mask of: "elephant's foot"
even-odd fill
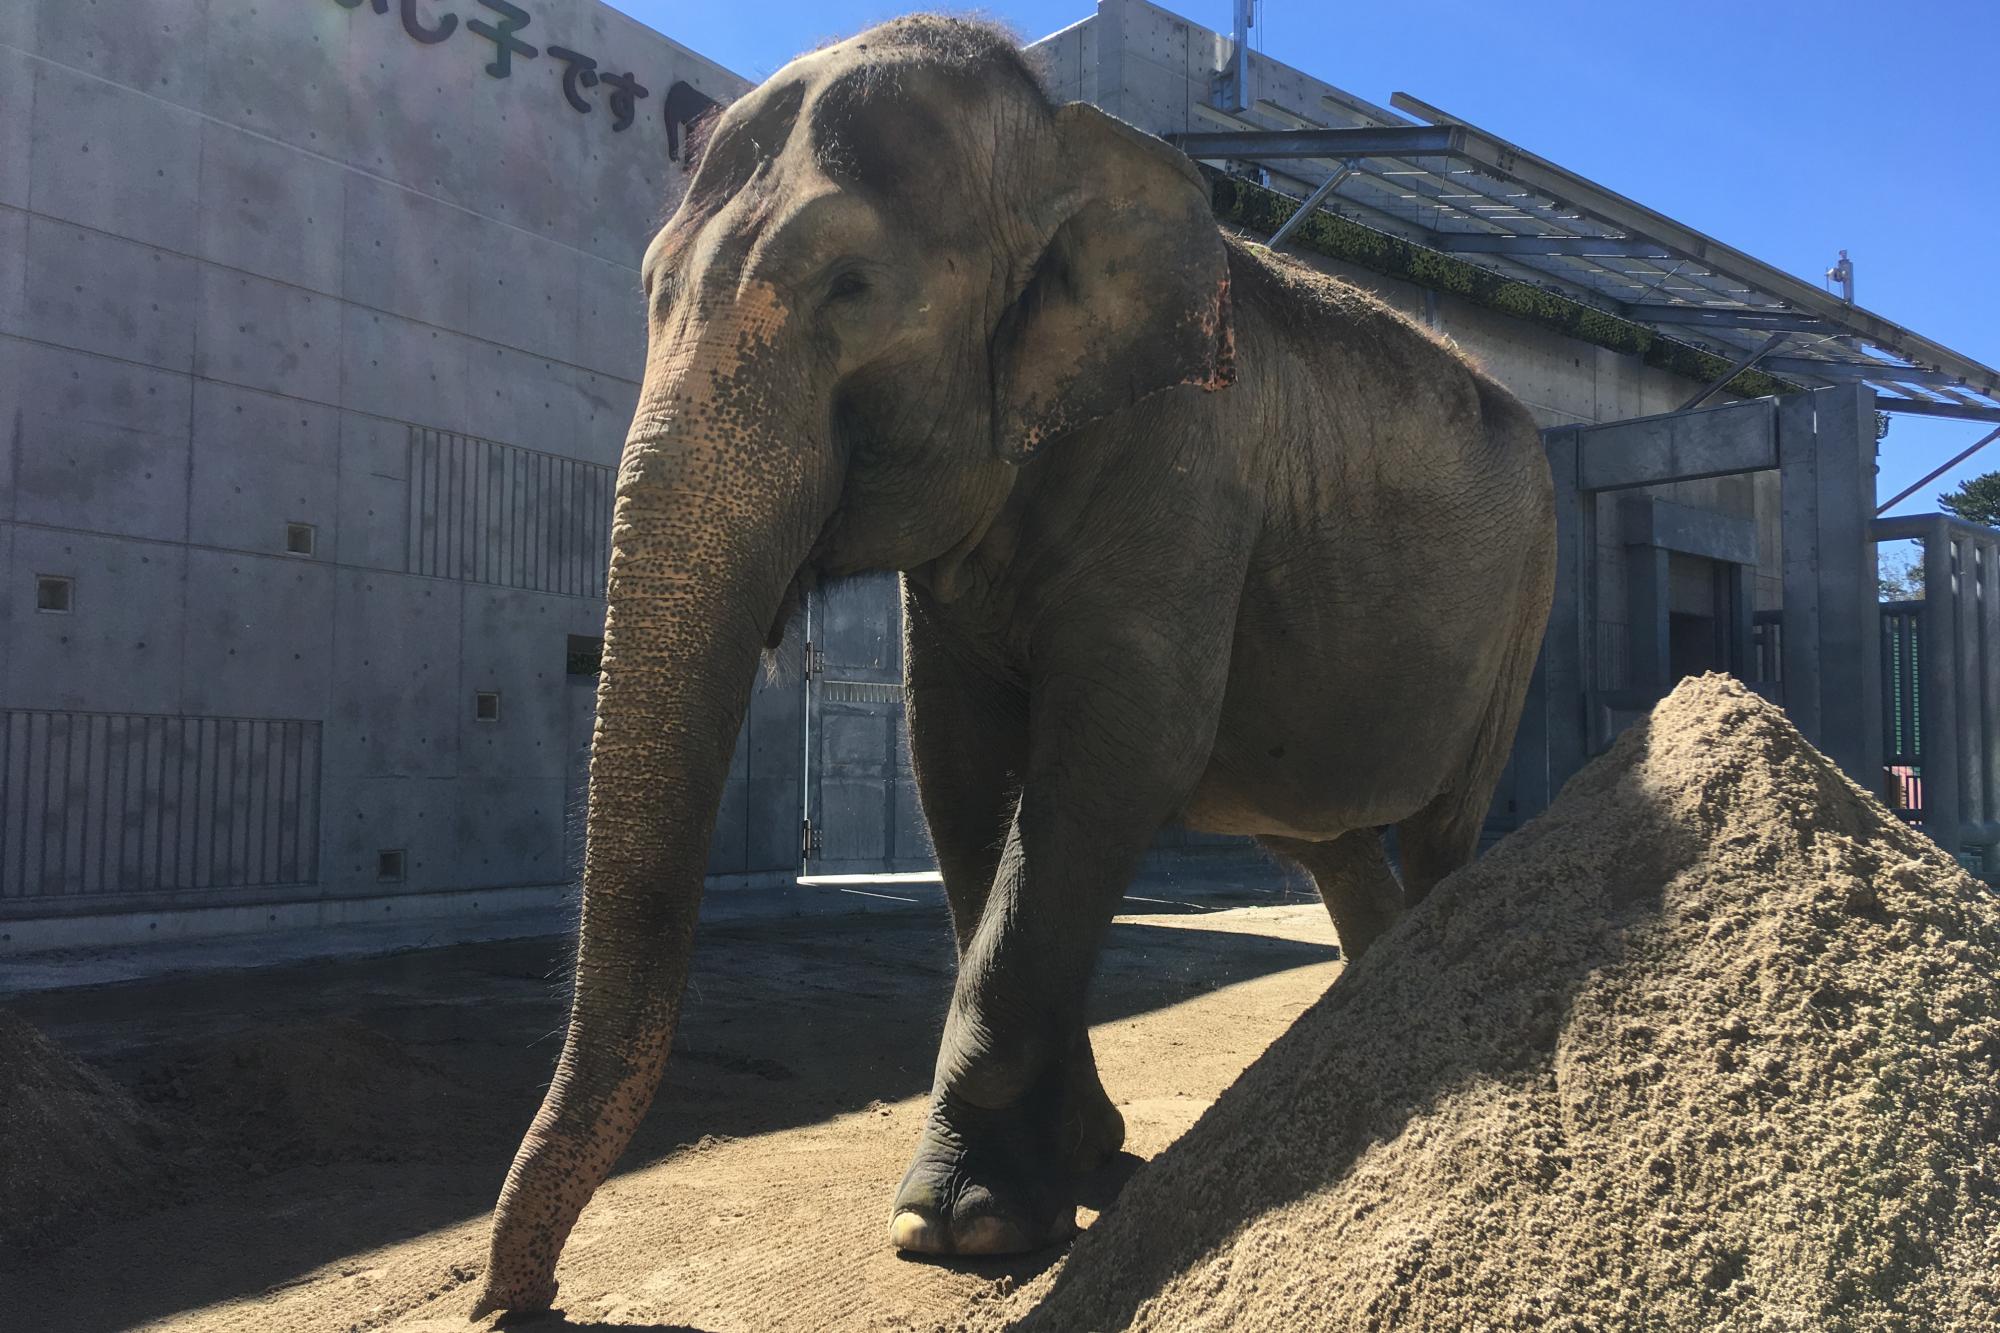
[[[915,1156],[899,1188],[891,1215],[890,1238],[895,1248],[912,1253],[967,1256],[1022,1253],[1067,1240],[1075,1234],[1075,1215],[1068,1188],[1067,1171],[1045,1126],[1020,1108],[989,1112],[941,1097],[935,1102]]]

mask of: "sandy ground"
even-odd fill
[[[487,1212],[559,1046],[565,942],[545,938],[38,994],[6,1006],[166,1114],[198,1122],[207,1139],[188,1151],[169,1189],[59,1228],[41,1248],[0,1259],[7,1326],[57,1330],[462,1330],[483,1255]],[[561,1312],[522,1327],[733,1330],[927,1329],[1059,1262],[1060,1253],[954,1267],[897,1258],[884,1245],[885,1210],[917,1132],[951,973],[948,927],[939,911],[705,928],[668,1083],[625,1163],[585,1215],[563,1259]],[[1128,1119],[1128,1153],[1086,1184],[1087,1224],[1330,984],[1340,967],[1318,902],[1202,911],[1149,903],[1114,926],[1096,987],[1094,1039],[1107,1086]],[[320,1032],[354,1034],[390,1038],[409,1060],[381,1117],[321,1116],[274,1090],[224,1105],[213,1086],[218,1067],[267,1078],[271,1044],[312,1046]],[[337,1102],[340,1089],[308,1088],[305,1097]]]

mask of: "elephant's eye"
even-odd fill
[[[827,301],[834,302],[853,299],[866,293],[869,285],[865,276],[857,271],[849,270],[841,273],[834,278],[828,288]]]

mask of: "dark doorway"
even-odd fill
[[[1713,616],[1672,611],[1669,615],[1669,665],[1672,678],[1675,682],[1687,676],[1727,669],[1726,648],[1722,640],[1719,621]]]

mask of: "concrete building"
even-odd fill
[[[742,79],[594,0],[241,3],[203,0],[11,0],[0,8],[0,936],[17,946],[145,931],[436,908],[443,894],[498,907],[561,884],[589,729],[612,472],[635,399],[645,343],[636,263],[681,184],[682,123],[747,86]],[[792,702],[783,767],[795,791],[798,719]],[[718,856],[740,872],[748,846]]]
[[[310,0],[258,6],[210,0],[21,0],[0,8],[0,949],[555,901],[572,874],[593,698],[612,469],[635,397],[644,341],[635,264],[680,187],[686,122],[745,82],[593,0]],[[1900,410],[1999,414],[1992,373],[1853,307],[1804,309],[1784,278],[1623,199],[1555,224],[1547,173],[1507,194],[1520,208],[1457,219],[1424,164],[1489,142],[1374,105],[1143,0],[1100,0],[1092,16],[1031,46],[1059,97],[1086,99],[1162,136],[1239,135],[1183,145],[1211,169],[1219,218],[1258,234],[1292,229],[1289,252],[1367,287],[1464,345],[1529,404],[1573,465],[1601,425],[1674,413],[1709,386],[1715,401],[1844,384],[1849,418],[1876,392]],[[1495,805],[1496,829],[1538,810],[1552,782],[1689,670],[1731,668],[1777,695],[1817,677],[1823,608],[1836,606],[1851,714],[1873,714],[1872,559],[1860,453],[1810,522],[1789,526],[1776,407],[1644,426],[1669,443],[1691,432],[1721,464],[1626,473],[1605,489],[1571,489],[1566,594],[1528,723],[1535,736]],[[928,867],[902,732],[895,580],[886,576],[819,595],[756,695],[728,784],[710,866],[717,887]],[[1785,329],[1850,330],[1909,361],[1834,364],[1775,355]],[[1648,302],[1621,291],[1673,274],[1752,273],[1749,302],[1717,311],[1701,289]],[[1996,799],[1982,827],[2000,840],[2000,713],[1965,753]],[[1515,246],[1535,222],[1573,229],[1566,259]],[[1267,137],[1283,132],[1349,134],[1338,149],[1302,156]],[[1161,855],[1185,861],[1234,847],[1170,830]],[[1863,726],[1835,737],[1858,770],[1883,761]],[[1500,180],[1490,159],[1463,179]]]

